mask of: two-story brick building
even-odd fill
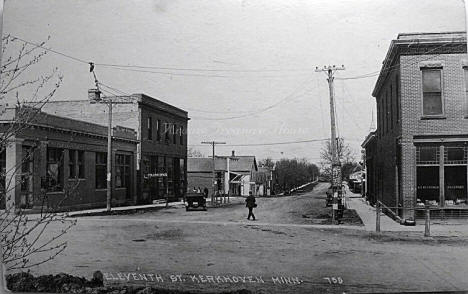
[[[375,199],[390,207],[400,207],[394,211],[405,219],[413,219],[416,214],[413,208],[422,207],[426,202],[444,211],[448,215],[462,215],[468,208],[467,177],[468,155],[468,108],[467,104],[468,82],[468,63],[465,32],[449,32],[447,33],[421,33],[399,34],[396,40],[392,41],[373,92],[376,99],[378,127],[375,134],[375,143],[371,139],[373,152],[369,152],[373,162],[371,166],[367,166],[368,174],[368,185],[373,187]]]
[[[164,199],[168,194],[171,199],[183,197],[186,190],[187,156],[187,138],[188,112],[144,94],[134,94],[123,98],[135,103],[125,104],[114,104],[113,109],[113,123],[137,130],[137,171],[138,203],[150,203],[155,200]],[[103,104],[90,104],[90,100],[75,100],[71,101],[51,101],[43,107],[43,111],[50,113],[96,123],[106,125],[108,120],[108,107]],[[159,176],[166,173],[168,176]]]

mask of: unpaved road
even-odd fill
[[[67,236],[69,244],[66,252],[51,262],[32,270],[33,274],[44,274],[64,272],[89,278],[96,269],[111,274],[107,277],[118,279],[123,285],[127,280],[148,279],[134,283],[149,283],[158,287],[214,291],[245,288],[264,293],[332,293],[377,291],[383,292],[421,290],[457,290],[468,289],[468,248],[463,240],[423,241],[416,238],[406,241],[391,237],[379,237],[364,231],[361,227],[334,229],[323,226],[309,226],[315,222],[302,216],[323,212],[325,184],[321,184],[312,191],[298,196],[257,199],[259,208],[255,211],[258,221],[246,221],[247,212],[241,200],[222,208],[213,208],[205,212],[187,212],[182,207],[165,209],[155,212],[116,216],[86,217],[78,218],[78,224]],[[149,280],[159,275],[161,279]],[[138,274],[151,274],[154,276],[143,276]]]

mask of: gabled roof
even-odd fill
[[[376,136],[375,137],[376,133],[375,131],[371,132],[366,136],[366,137],[361,145],[362,148],[366,148],[366,146],[374,140],[375,140]]]
[[[257,166],[255,156],[236,156],[230,159],[230,163],[229,170],[233,172],[249,172],[253,170],[257,171]],[[187,172],[211,172],[213,167],[212,158],[187,158]],[[227,163],[226,156],[217,156],[215,159],[215,171],[227,171]]]

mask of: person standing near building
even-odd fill
[[[253,208],[256,207],[257,207],[256,200],[254,196],[250,190],[249,195],[245,200],[246,204],[246,208],[247,207],[249,211],[247,219],[248,219],[249,221],[251,216],[254,221],[255,219],[255,217],[253,213]]]

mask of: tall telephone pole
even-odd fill
[[[212,187],[212,195],[211,200],[212,206],[214,203],[214,198],[216,190],[216,185],[215,180],[216,182],[215,171],[215,146],[219,144],[226,144],[226,142],[207,141],[203,141],[202,144],[208,144],[212,145]]]
[[[337,153],[336,127],[335,113],[334,90],[334,75],[335,71],[340,70],[345,70],[344,65],[338,67],[334,65],[332,66],[325,66],[321,68],[316,67],[316,72],[325,72],[327,75],[327,79],[329,87],[330,101],[330,107],[331,129],[331,141],[330,143],[332,155],[332,185],[336,187],[338,193],[341,193],[341,187],[342,183],[341,174],[341,169],[339,159]],[[338,209],[335,203],[335,192],[332,213],[332,222],[335,223],[336,221],[336,216],[334,211]]]

